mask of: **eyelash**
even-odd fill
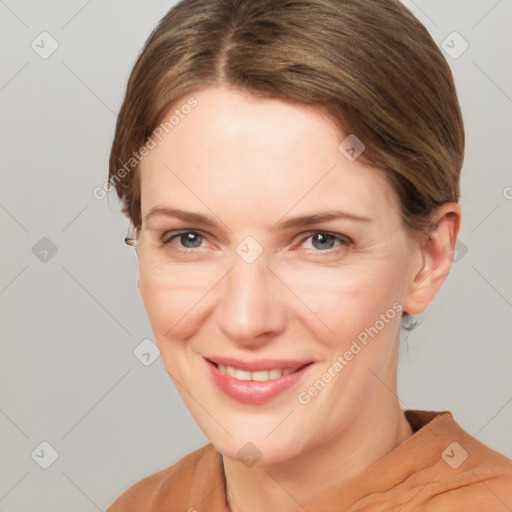
[[[307,236],[303,237],[300,241],[300,246],[307,240],[311,238],[315,235],[320,234],[334,237],[339,243],[337,248],[345,248],[352,245],[353,241],[347,236],[326,231],[317,230],[309,232]],[[192,233],[201,237],[204,241],[207,237],[199,231],[193,230],[181,230],[177,232],[166,232],[162,237],[162,244],[164,247],[171,244],[172,241],[184,235]],[[176,251],[183,253],[192,253],[195,249],[199,249],[202,247],[200,246],[196,248],[190,248],[176,247]],[[311,249],[311,251],[317,254],[332,254],[337,251],[334,249],[320,250]]]

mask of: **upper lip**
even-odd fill
[[[215,356],[207,356],[206,359],[216,364],[233,367],[237,369],[253,372],[274,369],[299,368],[313,362],[309,360],[273,359],[260,359],[248,361],[244,361],[232,358],[219,357]]]

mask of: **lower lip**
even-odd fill
[[[299,383],[314,364],[309,364],[296,372],[266,381],[238,380],[222,372],[213,364],[208,361],[206,361],[211,377],[213,381],[221,391],[233,399],[239,402],[250,405],[261,405],[273,399],[291,387]]]

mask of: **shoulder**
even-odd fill
[[[427,486],[427,494],[425,512],[451,512],[461,507],[466,512],[504,512],[512,510],[512,464],[511,460],[485,446],[474,443],[467,446],[468,450],[462,449],[466,452],[460,455],[461,448],[453,446],[444,453],[445,458],[451,456],[453,461],[460,457],[466,458],[459,468],[456,461],[453,467],[438,467],[439,472]]]
[[[452,445],[447,446],[442,454],[443,462],[447,463],[452,474],[447,480],[451,485],[450,492],[456,503],[462,502],[467,503],[466,510],[483,511],[507,511],[512,509],[512,460],[488,447],[458,426],[457,430],[460,434],[460,441],[454,441]]]
[[[432,478],[426,485],[423,494],[425,498],[424,511],[447,512],[463,508],[467,512],[498,512],[512,510],[512,460],[485,445],[467,432],[455,421],[450,413],[445,413],[437,420],[422,428],[430,428],[437,442],[432,446],[440,456],[430,467],[428,473]]]
[[[210,487],[219,476],[219,467],[220,461],[218,453],[211,443],[190,453],[169,467],[148,476],[134,484],[120,496],[116,500],[107,510],[107,512],[151,512],[159,510],[163,507],[169,512],[175,510],[186,511],[194,505],[189,505],[195,498],[197,503],[198,493],[211,491]]]

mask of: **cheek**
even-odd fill
[[[295,296],[290,298],[296,303],[298,298],[302,303],[293,308],[301,318],[324,344],[337,346],[348,343],[366,329],[374,325],[384,314],[386,318],[386,325],[399,323],[401,315],[396,313],[399,309],[405,282],[401,263],[390,264],[386,260],[369,262],[369,264],[351,268],[318,267],[298,272],[289,271],[282,274],[283,281],[290,284]],[[378,327],[382,326],[380,321]]]
[[[204,299],[208,290],[201,286],[191,286],[163,284],[141,273],[139,277],[139,289],[157,342],[162,352],[169,348],[169,341],[176,339],[186,340],[196,331],[200,321],[201,307],[197,307]]]

